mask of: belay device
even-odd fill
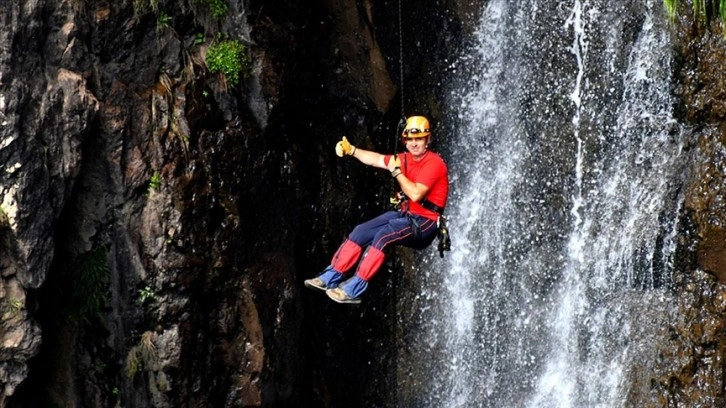
[[[451,247],[451,241],[446,223],[446,219],[442,214],[438,219],[437,223],[438,227],[438,249],[441,259],[444,255],[444,251],[450,251]]]

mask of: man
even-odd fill
[[[329,266],[318,277],[304,281],[307,287],[324,291],[333,300],[339,303],[360,303],[360,296],[367,289],[369,280],[378,272],[385,259],[384,249],[390,245],[400,245],[420,249],[428,247],[437,235],[437,224],[446,204],[448,195],[448,171],[442,157],[427,148],[432,138],[428,119],[422,116],[412,116],[407,119],[402,136],[407,152],[394,155],[385,155],[352,146],[344,136],[336,145],[336,154],[341,157],[348,155],[367,165],[388,170],[400,186],[403,198],[399,209],[386,212],[377,217],[356,226],[335,253]],[[354,267],[358,263],[354,276],[344,282],[345,274]]]

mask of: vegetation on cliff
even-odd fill
[[[706,23],[715,18],[719,19],[723,22],[726,22],[726,1],[718,0],[691,0],[691,12],[695,19],[699,23]],[[685,2],[677,0],[664,0],[664,5],[669,16],[673,21],[679,12],[679,6],[684,5]]]

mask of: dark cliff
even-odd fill
[[[360,145],[384,151],[394,149],[393,133],[401,114],[398,2],[336,2],[148,1],[94,2],[41,0],[11,4],[3,11],[0,62],[0,151],[2,196],[1,237],[3,340],[0,352],[1,406],[290,406],[305,402],[318,406],[382,405],[390,400],[393,344],[392,279],[382,279],[365,309],[346,309],[302,290],[302,281],[325,267],[333,250],[355,222],[388,204],[389,178],[333,156],[333,145],[344,134]],[[437,61],[449,36],[436,36],[437,29],[454,33],[458,24],[443,1],[404,11],[406,109],[436,114]],[[244,47],[239,83],[210,67],[206,56],[224,40]]]

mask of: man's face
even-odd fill
[[[408,151],[416,158],[421,157],[426,151],[428,140],[428,135],[423,137],[404,137],[405,145]]]

